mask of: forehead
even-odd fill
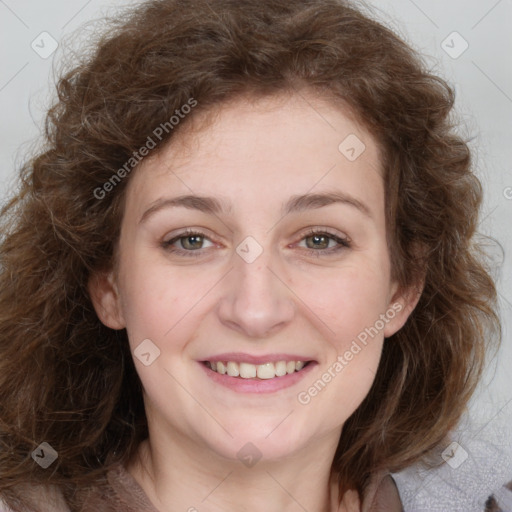
[[[379,209],[382,195],[381,159],[377,142],[348,109],[311,93],[291,93],[262,98],[241,98],[208,111],[195,113],[182,131],[154,156],[150,155],[140,164],[131,180],[128,193],[135,202],[155,201],[165,192],[215,194],[251,203],[263,200],[269,201],[276,196],[319,191],[337,187],[360,196]]]

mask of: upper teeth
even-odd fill
[[[286,361],[270,362],[258,365],[248,363],[226,362],[208,362],[210,368],[220,374],[226,374],[233,377],[239,377],[247,379],[257,377],[261,379],[269,379],[282,376],[293,373],[302,369],[305,364],[303,361]]]

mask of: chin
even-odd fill
[[[307,445],[307,439],[299,437],[297,432],[290,432],[288,424],[288,429],[283,425],[279,426],[279,421],[265,423],[259,422],[258,426],[263,428],[257,428],[253,425],[247,425],[241,426],[237,429],[228,429],[234,437],[224,436],[215,443],[211,439],[207,441],[213,451],[223,457],[232,460],[239,460],[250,468],[256,459],[261,462],[268,461],[277,461],[294,455]]]

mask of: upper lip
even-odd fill
[[[289,354],[279,353],[281,354],[267,354],[258,356],[242,353],[224,353],[209,357],[204,359],[203,362],[209,361],[210,362],[228,362],[230,361],[240,363],[248,363],[256,365],[264,364],[270,362],[287,361],[301,361],[305,362],[309,361],[313,361],[313,359],[309,357],[301,355]]]

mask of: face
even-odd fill
[[[214,123],[199,131],[183,132],[157,155],[147,157],[135,171],[128,186],[119,244],[117,273],[99,278],[90,290],[100,319],[114,329],[126,328],[143,389],[150,431],[158,431],[232,459],[246,443],[252,443],[263,457],[273,459],[301,452],[329,439],[335,444],[344,423],[366,397],[376,373],[384,340],[402,326],[411,308],[391,278],[384,214],[384,192],[379,153],[375,140],[341,109],[311,94],[235,102],[222,106]]]

